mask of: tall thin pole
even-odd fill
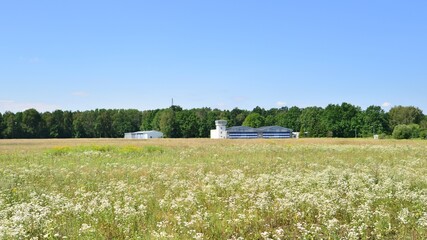
[[[173,97],[171,103],[172,103],[171,107],[172,106],[174,105],[173,101]]]

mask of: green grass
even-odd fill
[[[295,238],[316,239],[395,239],[408,238],[427,239],[427,141],[315,139],[291,140],[244,140],[240,141],[196,139],[184,140],[131,141],[119,139],[101,140],[33,140],[0,140],[0,239],[27,239],[35,237],[42,239],[283,239]]]

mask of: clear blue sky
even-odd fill
[[[6,0],[0,2],[0,113],[7,110],[18,111],[33,107],[41,111],[58,109],[69,110],[85,110],[99,108],[134,108],[142,110],[168,107],[171,101],[185,108],[206,107],[225,109],[239,108],[252,109],[256,106],[267,108],[282,106],[325,106],[330,103],[348,102],[365,108],[370,105],[384,105],[386,110],[395,105],[415,105],[427,113],[427,1],[360,0],[348,1],[276,1],[272,0],[260,1],[245,0],[239,1],[94,1],[19,1]]]

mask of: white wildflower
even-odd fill
[[[403,208],[398,214],[398,220],[404,224],[407,224],[408,222],[408,218],[410,217],[410,213],[408,209],[407,208]]]
[[[192,237],[196,240],[203,240],[204,238],[203,239],[204,234],[202,233],[197,233]]]
[[[270,239],[269,236],[270,236],[270,232],[265,231],[265,232],[260,233],[260,234],[262,238],[268,240],[266,239]]]
[[[418,219],[417,223],[421,226],[423,227],[427,227],[427,212],[424,212],[422,216]]]
[[[83,223],[80,228],[79,231],[79,233],[83,233],[92,232],[95,230],[93,230],[91,225],[84,223]]]

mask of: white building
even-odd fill
[[[211,139],[223,139],[227,138],[227,132],[226,128],[227,122],[226,120],[217,120],[215,121],[216,129],[212,130],[211,129],[210,136],[211,134]]]
[[[150,131],[142,131],[127,133],[124,134],[124,138],[127,139],[148,139],[157,138],[161,138],[163,137],[163,133],[159,131],[152,130]]]
[[[299,139],[300,133],[301,132],[292,132],[292,138],[294,138]]]

